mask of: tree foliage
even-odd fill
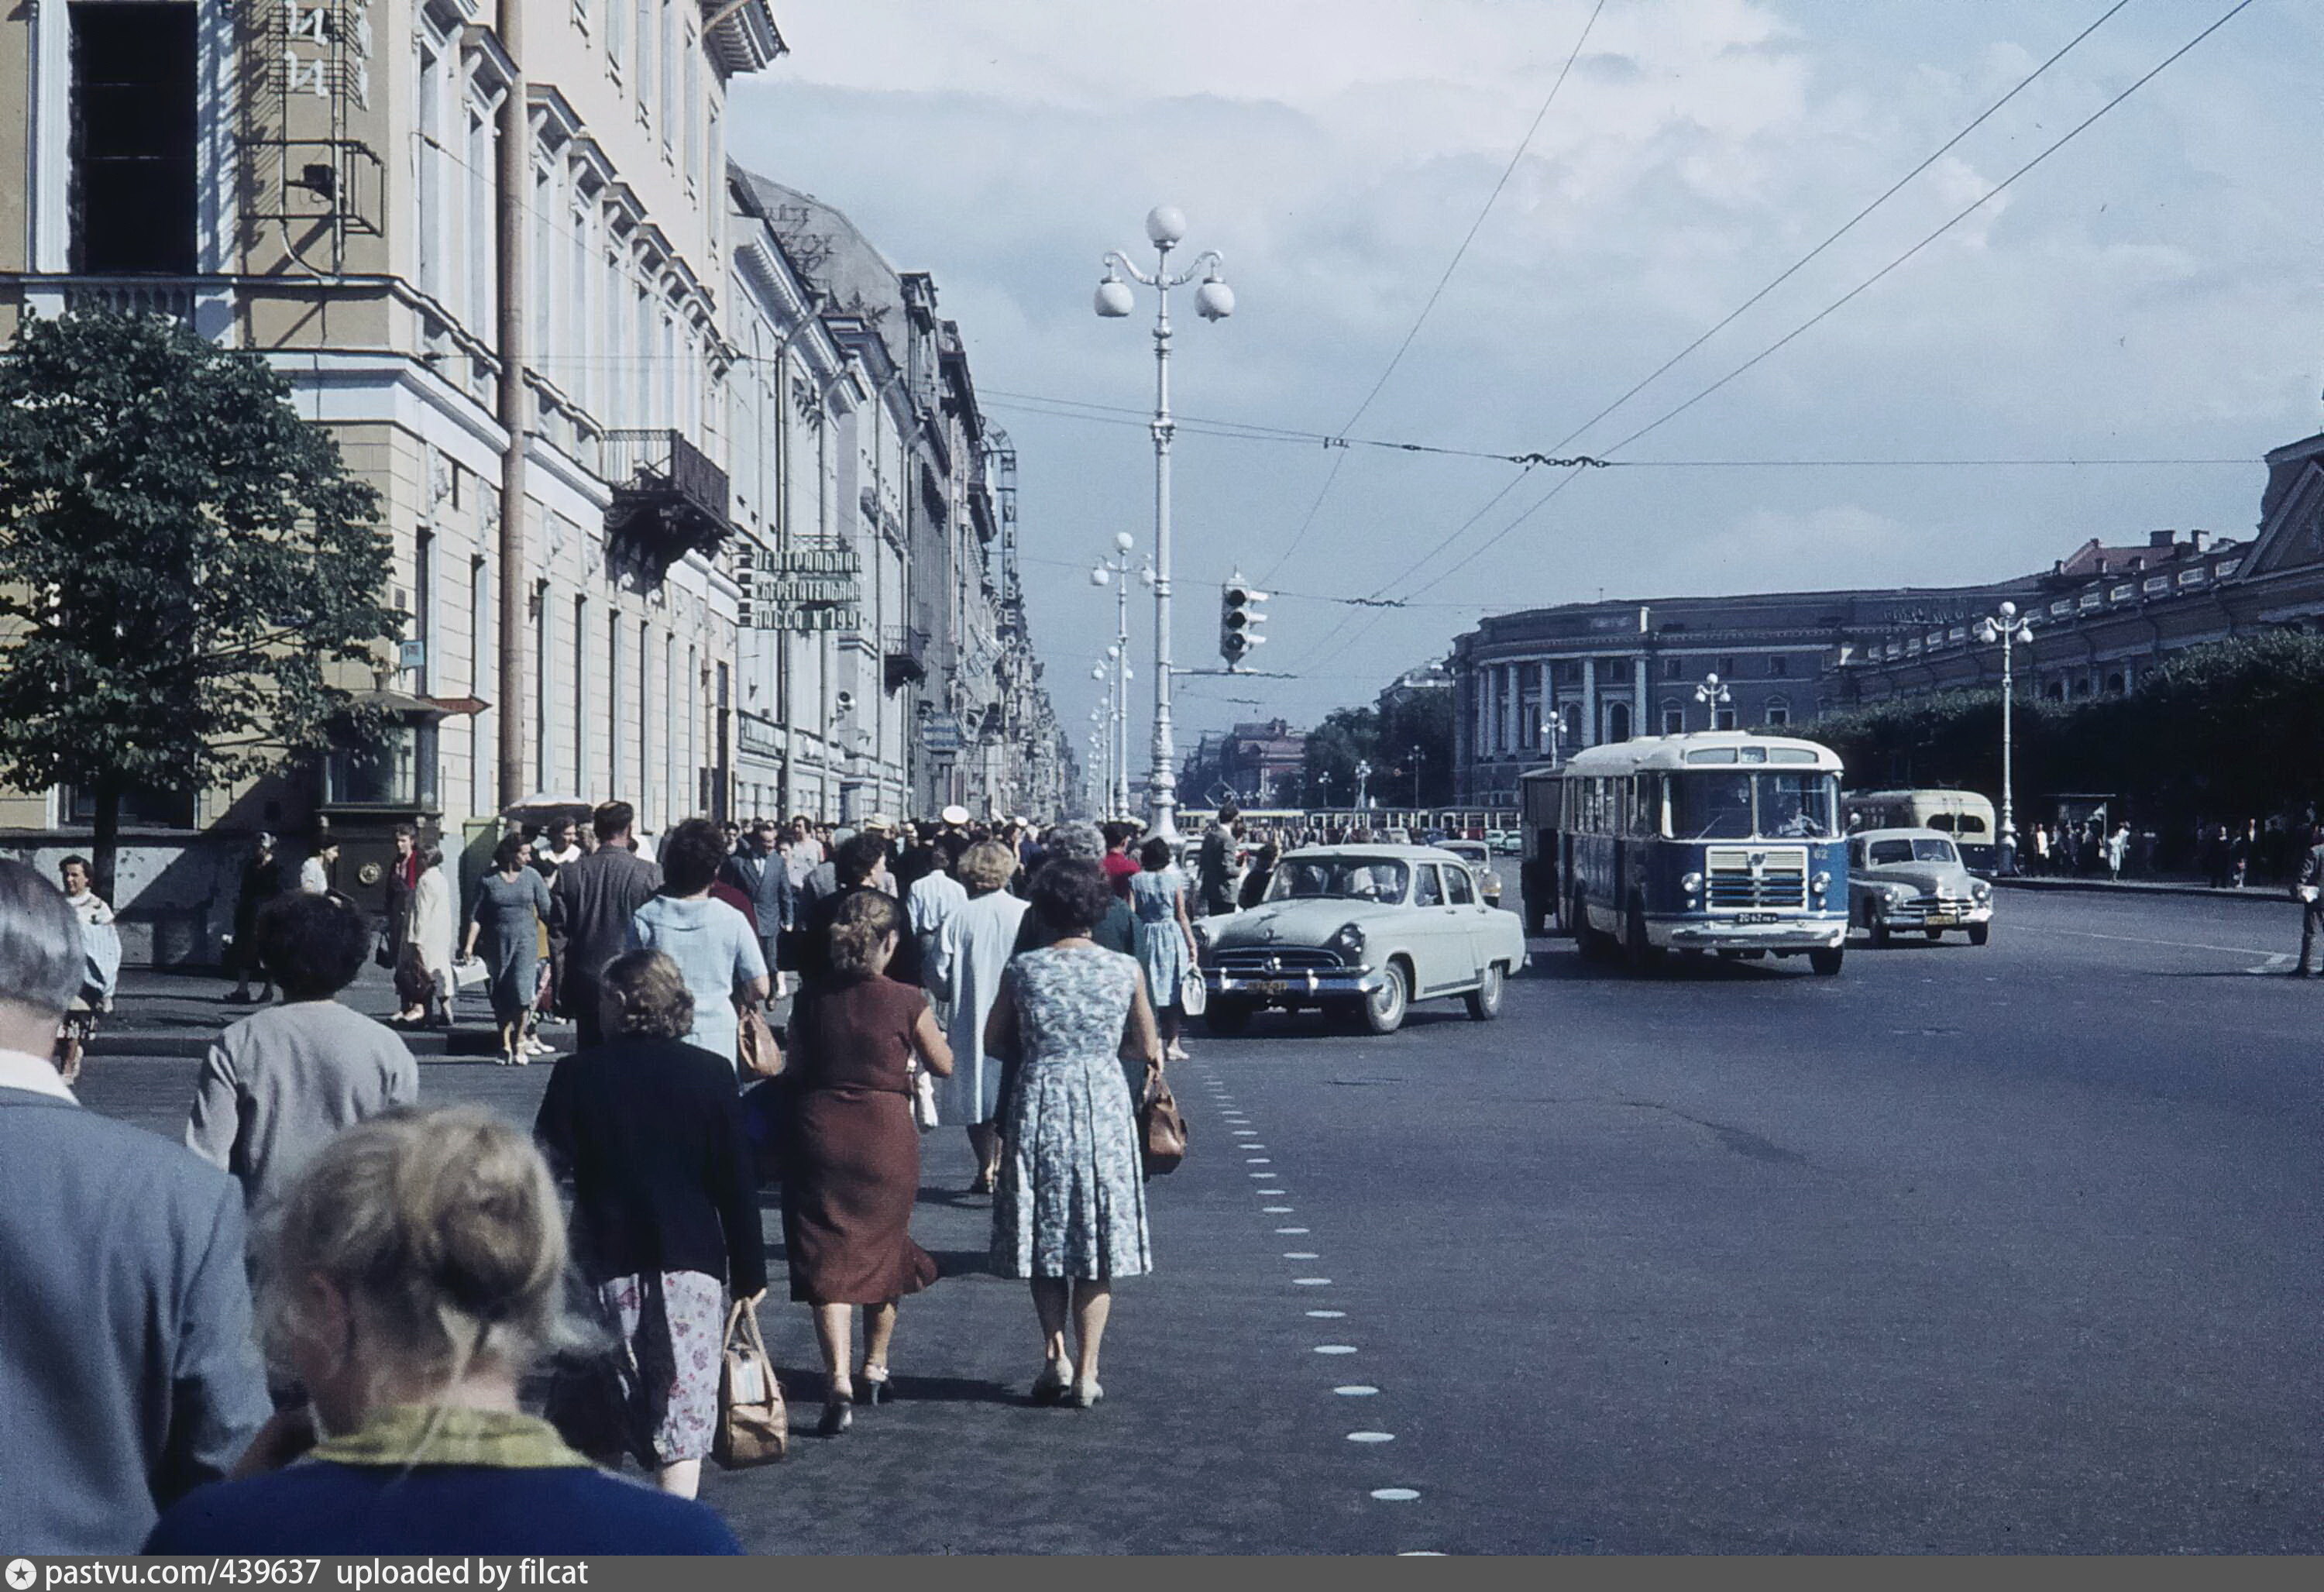
[[[334,718],[363,719],[330,678],[332,664],[367,660],[400,621],[381,599],[391,565],[374,488],[348,474],[329,436],[294,411],[287,385],[258,355],[219,348],[168,317],[101,313],[26,319],[0,357],[0,775],[24,789],[69,781],[97,795],[98,877],[109,884],[121,793],[138,785],[180,791],[250,778],[326,744]]]
[[[1370,789],[1379,791],[1379,715],[1374,707],[1361,706],[1333,710],[1306,737],[1305,756],[1305,788],[1311,805],[1334,807],[1353,806],[1356,789],[1356,768],[1359,762],[1370,762],[1374,769]]]

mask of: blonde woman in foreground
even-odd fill
[[[309,1390],[312,1410],[276,1416],[229,1480],[197,1490],[163,1514],[144,1551],[161,1554],[685,1554],[739,1552],[732,1534],[706,1507],[597,1470],[518,1403],[518,1386],[534,1363],[563,1334],[560,1302],[567,1253],[565,1227],[549,1172],[526,1135],[481,1109],[390,1112],[344,1132],[315,1156],[290,1187],[260,1247],[262,1332],[270,1353]]]

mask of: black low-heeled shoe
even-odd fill
[[[831,1438],[846,1432],[852,1427],[852,1401],[848,1395],[844,1394],[827,1396],[817,1428],[818,1436]]]

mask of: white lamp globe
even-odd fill
[[[1095,291],[1093,306],[1096,314],[1103,317],[1125,317],[1133,311],[1135,301],[1130,288],[1118,278],[1110,276],[1099,285]]]
[[[2019,611],[2014,602],[2006,600],[1999,604],[1998,612],[2004,621],[2014,619]]]
[[[1102,682],[1106,678],[1106,670],[1102,665],[1093,666],[1090,676],[1094,680]]]
[[[1090,577],[1093,585],[1099,587],[1110,585],[1111,573],[1102,566],[1091,569]]]
[[[1114,542],[1119,551],[1128,553],[1135,545],[1135,539],[1131,534],[1125,531],[1116,532]]]
[[[1202,317],[1213,322],[1225,318],[1232,314],[1235,307],[1235,298],[1231,290],[1225,282],[1214,277],[1201,284],[1197,290],[1195,302],[1197,312]]]
[[[1175,206],[1158,206],[1149,212],[1145,222],[1146,232],[1150,241],[1158,247],[1167,249],[1182,240],[1186,231],[1186,219],[1183,212]]]

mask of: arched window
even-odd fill
[[[2111,672],[2106,676],[2105,690],[2106,695],[2118,696],[2125,693],[2125,676],[2119,672]]]
[[[1609,704],[1606,716],[1607,740],[1610,742],[1624,742],[1631,737],[1631,709],[1627,703],[1616,702]]]
[[[1765,705],[1765,723],[1770,726],[1787,726],[1790,722],[1790,711],[1787,699],[1781,696],[1769,697]]]

